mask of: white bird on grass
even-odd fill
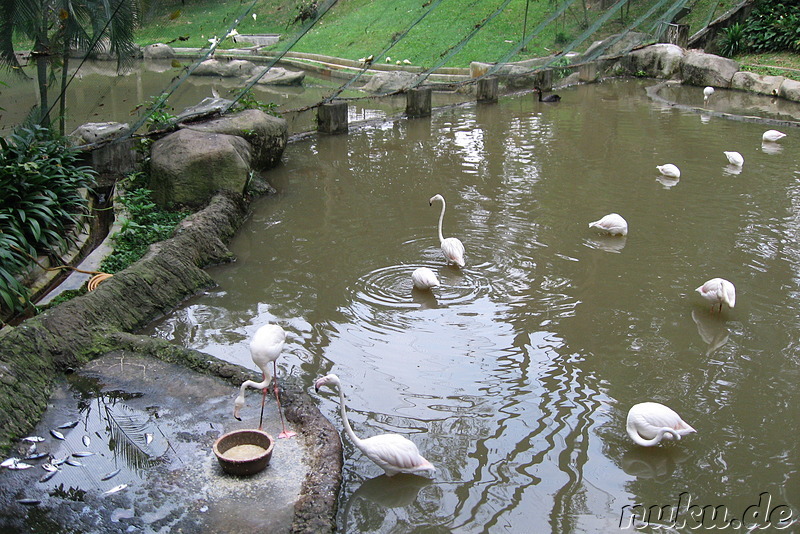
[[[367,457],[384,470],[385,474],[390,477],[399,473],[405,473],[414,474],[422,472],[435,472],[435,467],[421,455],[416,445],[408,439],[398,434],[382,434],[363,439],[357,437],[351,427],[346,414],[345,398],[338,375],[330,374],[316,380],[314,386],[317,393],[322,386],[334,387],[338,388],[342,421],[347,434],[353,442]]]
[[[776,142],[786,136],[786,134],[782,132],[775,130],[768,130],[763,133],[762,137],[762,141],[769,142]]]
[[[739,152],[733,151],[725,151],[724,153],[728,160],[730,164],[738,167],[742,166],[744,162],[744,158]]]
[[[621,215],[614,213],[606,215],[599,220],[589,223],[590,228],[594,227],[611,235],[617,235],[626,236],[628,232],[628,225],[625,219]]]
[[[719,311],[721,314],[723,303],[728,305],[730,308],[734,308],[736,299],[735,287],[733,283],[721,278],[712,278],[696,289],[696,290],[702,297],[711,302],[711,311],[713,312],[717,304],[719,304]]]
[[[705,87],[703,91],[704,97],[704,102],[707,102],[710,97],[715,91],[714,87],[708,86],[706,87]]]
[[[681,174],[679,169],[676,165],[672,164],[666,164],[662,165],[657,165],[656,168],[662,175],[673,178],[680,178]]]
[[[414,288],[421,290],[429,290],[440,285],[440,283],[434,272],[429,268],[425,267],[421,267],[414,270],[411,276]]]
[[[657,445],[663,440],[679,440],[683,436],[697,431],[682,420],[680,416],[670,408],[662,404],[654,402],[642,402],[631,407],[627,416],[626,430],[631,439],[638,445],[648,447]]]
[[[286,334],[281,326],[269,324],[261,327],[257,330],[250,343],[250,348],[252,360],[262,370],[263,381],[259,383],[249,380],[242,383],[240,387],[240,392],[235,400],[234,417],[241,421],[239,414],[245,402],[245,392],[248,387],[262,390],[262,403],[261,416],[259,424],[259,431],[262,427],[264,406],[268,387],[272,378],[269,367],[269,362],[273,364],[275,380],[274,390],[282,425],[282,431],[277,437],[282,438],[290,438],[297,434],[292,431],[287,431],[282,415],[277,379],[277,370],[276,361],[282,350],[285,340]]]
[[[430,198],[429,204],[432,206],[433,202],[437,200],[442,201],[442,208],[439,219],[438,226],[438,234],[440,241],[441,248],[447,262],[451,262],[455,264],[459,267],[464,267],[465,263],[464,259],[465,249],[463,244],[458,238],[452,237],[444,238],[442,231],[442,223],[446,208],[446,204],[442,195],[438,194]]]

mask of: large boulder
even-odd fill
[[[251,172],[252,148],[246,140],[239,136],[186,129],[182,129],[153,143],[151,153],[149,186],[153,193],[154,200],[163,207],[177,204],[191,206],[202,206],[219,190],[239,194],[244,192]]]
[[[682,80],[684,84],[700,86],[714,86],[727,88],[731,86],[732,78],[739,70],[739,64],[733,60],[695,50],[690,50],[686,52],[682,65],[681,72]]]
[[[146,46],[142,49],[143,59],[171,59],[175,57],[174,50],[169,45],[161,43],[158,43]]]
[[[739,71],[732,77],[731,88],[767,95],[778,95],[781,84],[786,79],[781,76],[771,76],[761,75],[745,71]]]
[[[257,67],[253,72],[253,76],[244,83],[248,85],[257,78],[254,83],[268,85],[295,86],[301,85],[305,77],[305,72],[299,71],[292,71],[282,68],[273,66],[266,73],[262,75],[267,67]]]
[[[796,102],[800,102],[800,81],[790,80],[792,79],[786,79],[781,83],[778,94],[782,98]]]
[[[242,60],[220,61],[216,59],[207,59],[199,64],[192,72],[191,75],[204,76],[239,77],[251,76],[256,64],[246,60]]]
[[[631,52],[622,58],[620,62],[628,73],[633,74],[643,73],[650,77],[656,78],[671,79],[678,76],[681,70],[681,65],[684,59],[685,53],[681,47],[671,44],[654,44]]]
[[[418,76],[412,73],[401,71],[393,71],[391,72],[374,74],[367,83],[362,88],[364,91],[383,94],[404,90],[410,88],[416,80]]]
[[[125,123],[111,122],[103,122],[101,123],[86,123],[76,128],[69,136],[74,145],[79,145],[92,144],[115,139],[127,133],[129,129],[129,125]]]
[[[223,134],[242,137],[251,145],[251,166],[257,170],[263,170],[274,166],[279,162],[288,141],[288,127],[285,119],[278,118],[256,109],[250,109],[213,119],[205,122],[181,125],[182,128],[198,132]]]

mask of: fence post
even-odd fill
[[[347,102],[331,102],[323,104],[319,107],[317,113],[318,131],[322,133],[335,134],[348,132],[348,107]]]
[[[432,88],[413,88],[408,91],[406,95],[407,99],[406,108],[406,115],[410,117],[425,117],[431,115],[431,102]]]
[[[491,76],[478,80],[477,88],[477,101],[483,103],[496,103],[498,100],[498,77]]]

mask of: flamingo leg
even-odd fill
[[[275,361],[273,361],[274,371],[274,392],[278,406],[278,410],[282,425],[282,432],[278,435],[278,439],[289,438],[296,436],[296,432],[286,429],[285,423],[282,415],[282,411],[279,392],[277,376],[277,366]]]
[[[266,385],[262,390],[262,400],[261,411],[258,430],[262,430],[265,401],[268,387],[267,389]],[[263,376],[263,380],[266,380],[266,376],[264,372],[262,375]]]

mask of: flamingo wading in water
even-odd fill
[[[440,283],[434,272],[430,268],[424,267],[419,267],[413,271],[411,277],[414,288],[421,290],[429,290],[440,285]]]
[[[711,309],[712,313],[717,304],[719,304],[719,312],[722,312],[723,303],[728,304],[729,308],[734,308],[736,299],[735,287],[733,283],[721,278],[714,278],[707,281],[695,290],[707,300],[711,302]]]
[[[658,445],[663,440],[679,440],[683,436],[697,431],[682,420],[680,416],[670,408],[662,404],[654,402],[642,402],[631,407],[627,415],[626,429],[629,436],[636,444],[646,447]]]
[[[280,354],[284,345],[286,335],[284,329],[278,325],[269,324],[260,327],[253,336],[250,345],[251,356],[253,361],[262,371],[263,381],[259,382],[248,380],[241,384],[239,394],[235,400],[234,417],[241,421],[239,414],[245,402],[245,392],[248,387],[262,390],[262,404],[259,430],[261,430],[263,422],[263,411],[268,387],[272,378],[269,367],[269,363],[273,363],[274,377],[274,392],[282,425],[282,431],[277,437],[282,438],[289,438],[295,436],[295,432],[286,429],[282,414],[278,386],[276,361]]]
[[[316,380],[314,385],[317,393],[322,386],[334,387],[338,388],[342,421],[347,434],[353,442],[367,457],[384,470],[385,474],[390,477],[400,473],[416,474],[422,472],[435,472],[435,467],[421,455],[416,445],[408,439],[398,434],[382,434],[363,439],[357,437],[351,427],[346,414],[345,399],[338,376],[334,374],[329,374]]]
[[[589,223],[589,228],[596,228],[611,235],[617,235],[626,236],[628,232],[628,225],[625,219],[621,215],[614,213],[606,215],[599,220]]]
[[[459,267],[464,267],[465,263],[464,259],[465,249],[463,243],[457,238],[453,237],[443,238],[442,225],[446,208],[446,204],[442,195],[438,194],[430,198],[429,204],[432,206],[434,201],[442,201],[442,207],[438,224],[438,234],[440,241],[441,249],[448,263],[452,262]]]

